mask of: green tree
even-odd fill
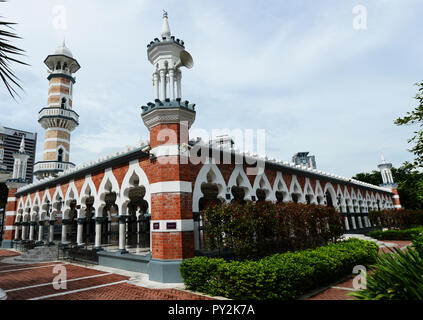
[[[16,63],[24,65],[29,65],[24,62],[18,59],[18,56],[22,56],[25,51],[11,44],[11,40],[20,39],[13,31],[14,30],[12,26],[17,23],[8,22],[3,20],[3,17],[0,16],[0,77],[5,86],[12,97],[15,98],[15,95],[19,96],[16,90],[18,88],[23,90],[19,83],[19,79],[11,68],[11,63]],[[6,0],[0,0],[0,2],[6,2]]]
[[[414,153],[415,156],[414,165],[419,167],[423,167],[423,130],[421,129],[423,125],[423,82],[414,84],[419,88],[415,98],[418,102],[418,106],[413,110],[411,112],[407,112],[406,116],[402,118],[398,118],[394,123],[399,126],[406,125],[418,125],[418,130],[413,133],[415,134],[410,140],[409,138],[408,143],[414,142],[414,146],[409,151]]]
[[[405,209],[423,209],[423,174],[414,168],[412,164],[406,163],[399,168],[392,168],[392,173],[394,181],[398,186],[398,190],[400,198],[401,204]],[[352,179],[354,179],[376,185],[382,184],[382,178],[380,172],[376,171],[372,171],[371,173],[359,173]]]

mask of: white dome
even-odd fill
[[[55,51],[55,54],[58,55],[63,55],[67,56],[71,58],[73,58],[72,52],[67,48],[64,41],[63,42]]]

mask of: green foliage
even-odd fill
[[[369,218],[372,223],[376,225],[382,224],[382,227],[391,228],[405,229],[423,225],[423,210],[385,210],[381,211],[374,211],[369,213]]]
[[[377,231],[373,231],[369,233],[370,237],[380,240],[398,240],[407,241],[415,239],[419,234],[423,232],[423,227],[417,227],[415,228],[408,229],[402,230],[395,230]]]
[[[414,131],[415,135],[407,141],[410,143],[414,143],[414,145],[409,151],[413,152],[415,156],[414,166],[423,167],[423,131],[420,129],[423,124],[423,82],[420,83],[416,83],[415,85],[418,86],[418,92],[415,97],[418,103],[417,107],[414,108],[411,112],[407,112],[406,116],[402,118],[398,118],[394,123],[399,126],[406,125],[418,125],[420,130]]]
[[[367,277],[367,285],[366,289],[349,294],[361,300],[423,300],[423,258],[417,250],[408,249],[404,252],[396,247],[394,252],[381,255],[377,260],[377,264],[372,267],[374,274]]]
[[[423,257],[423,229],[422,232],[415,236],[412,242],[412,247],[418,252],[421,257]]]
[[[378,246],[374,243],[355,239],[351,239],[322,247],[301,251],[276,254],[257,261],[226,261],[222,259],[201,257],[185,260],[181,263],[180,272],[188,289],[216,296],[222,296],[233,299],[263,300],[272,299],[294,299],[301,295],[337,280],[341,277],[350,274],[356,265],[365,265],[375,263],[378,252]]]
[[[399,168],[392,168],[392,173],[394,181],[398,186],[398,191],[402,206],[407,209],[423,209],[423,173],[416,170],[408,163],[404,163],[404,165]],[[358,173],[353,179],[376,185],[382,184],[382,179],[380,171],[372,171],[372,173]]]
[[[238,259],[256,259],[273,253],[312,248],[335,241],[343,232],[343,225],[341,216],[332,208],[320,206],[291,203],[284,204],[262,203],[254,203],[250,202],[245,204],[220,204],[208,207],[204,212],[204,228],[208,247],[212,250],[230,249]]]

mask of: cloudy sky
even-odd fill
[[[266,155],[289,162],[293,154],[300,151],[309,151],[316,156],[318,169],[349,177],[359,172],[375,170],[382,152],[395,167],[412,158],[406,141],[413,133],[413,127],[397,127],[392,122],[415,106],[415,83],[422,80],[423,50],[421,39],[423,2],[416,0],[314,0],[244,1],[237,0],[189,1],[126,0],[122,1],[84,0],[12,0],[0,4],[0,15],[18,23],[15,30],[24,39],[14,42],[27,51],[26,60],[32,67],[14,67],[26,91],[16,103],[7,94],[5,88],[0,87],[0,123],[4,126],[38,132],[37,160],[42,160],[44,133],[37,120],[39,110],[46,106],[48,86],[46,67],[42,62],[66,38],[66,43],[82,67],[77,73],[74,91],[74,109],[80,116],[80,125],[72,134],[71,161],[77,164],[87,162],[147,139],[148,132],[140,117],[140,107],[153,100],[152,69],[146,54],[146,45],[161,33],[162,9],[168,10],[172,34],[184,40],[186,48],[193,56],[196,66],[191,70],[183,69],[182,92],[183,98],[197,104],[197,117],[190,136],[195,137],[206,131],[210,136],[215,129],[266,130]],[[361,19],[366,10],[368,19]]]

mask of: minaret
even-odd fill
[[[156,187],[151,196],[151,225],[152,259],[150,263],[150,280],[164,282],[180,282],[179,269],[179,265],[182,260],[194,256],[194,226],[192,210],[192,184],[188,173],[190,168],[185,154],[182,150],[187,147],[189,139],[188,130],[194,122],[196,113],[193,105],[186,101],[181,101],[181,72],[180,67],[192,68],[193,62],[191,55],[185,50],[184,42],[172,36],[170,31],[167,12],[164,12],[161,40],[157,38],[147,46],[148,59],[153,64],[153,78],[155,90],[154,96],[155,100],[142,107],[142,118],[144,123],[150,131],[150,160],[154,169],[156,180],[151,182]]]
[[[14,165],[13,169],[12,180],[22,182],[26,182],[26,180],[27,162],[30,156],[25,150],[25,137],[23,136],[21,141],[20,148],[18,152],[13,153],[14,161]]]
[[[34,174],[39,180],[51,176],[56,177],[58,173],[75,166],[73,163],[69,162],[71,132],[79,125],[79,116],[73,109],[73,86],[75,82],[74,74],[80,69],[80,65],[66,46],[65,40],[53,54],[48,56],[45,61],[48,68],[48,74],[49,86],[47,107],[43,108],[39,113],[39,122],[46,131],[43,157],[43,161],[37,162],[34,167]]]
[[[386,163],[384,156],[382,155],[384,154],[381,155],[382,163],[377,166],[380,170],[382,177],[382,181],[384,182],[380,185],[382,186],[391,189],[394,194],[393,199],[394,206],[396,210],[400,210],[402,208],[401,205],[399,196],[397,188],[398,188],[398,185],[394,183],[394,182],[391,169],[392,169],[392,164],[390,163]]]

